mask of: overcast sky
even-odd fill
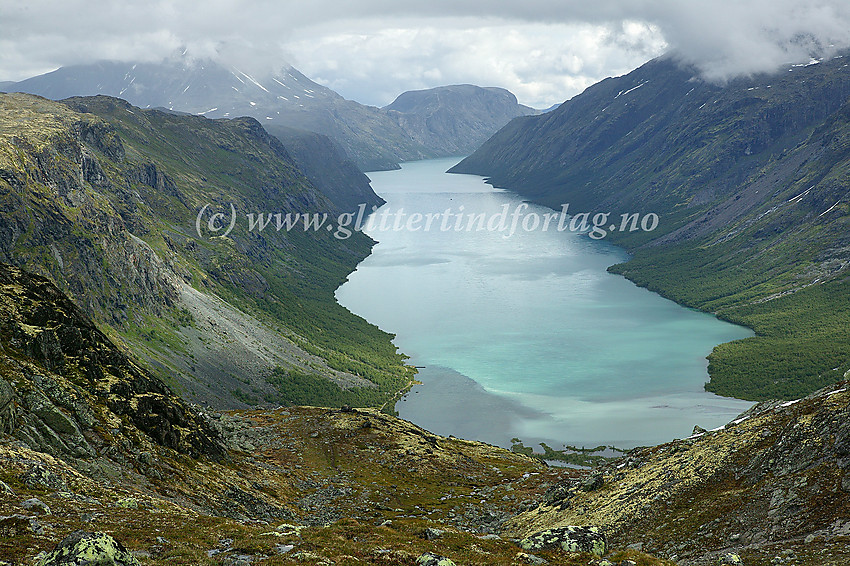
[[[200,2],[169,0],[124,0],[119,2],[88,0],[0,0],[0,80],[18,80],[66,65],[105,59],[156,61],[186,48],[193,58],[214,57],[261,75],[288,63],[346,97],[368,104],[383,106],[405,90],[460,83],[506,87],[523,103],[540,108],[565,100],[602,78],[622,74],[669,50],[687,62],[696,64],[708,79],[721,81],[735,75],[772,69],[850,46],[850,3],[846,0],[537,0],[429,0],[420,3],[401,0],[342,1],[338,0],[207,0]]]

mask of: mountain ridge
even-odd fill
[[[494,112],[482,120],[480,103],[464,131],[452,133],[463,137],[454,142],[444,139],[445,129],[422,136],[427,116],[407,116],[382,109],[347,100],[332,90],[316,83],[291,66],[265,77],[259,78],[211,60],[191,61],[177,59],[154,63],[101,62],[60,68],[52,72],[6,85],[6,89],[14,89],[54,99],[102,94],[123,98],[140,107],[159,107],[217,118],[248,116],[256,118],[274,135],[277,129],[297,128],[329,136],[344,148],[346,156],[354,161],[361,170],[397,169],[399,162],[451,155],[460,150],[470,151],[514,115],[531,110],[516,103],[515,97],[494,96],[507,107],[494,107]],[[479,89],[477,98],[491,91]],[[461,116],[460,110],[455,108],[452,115]],[[291,131],[281,137],[292,138]]]
[[[466,84],[459,84],[402,93],[391,104],[382,108],[392,117],[417,141],[430,148],[437,148],[440,153],[446,155],[465,155],[471,153],[490,137],[494,128],[506,123],[517,116],[538,113],[533,109],[519,104],[515,96],[508,90],[496,87],[482,87]]]

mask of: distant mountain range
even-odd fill
[[[687,305],[707,310],[756,329],[758,337],[718,346],[710,358],[711,390],[748,399],[796,398],[850,374],[850,271],[850,58],[838,57],[791,65],[776,73],[738,79],[722,86],[701,81],[697,72],[668,58],[653,60],[625,76],[603,80],[549,113],[515,119],[451,171],[488,176],[493,185],[508,188],[555,208],[569,202],[572,211],[610,212],[619,229],[622,213],[658,214],[661,220],[656,231],[613,232],[609,237],[634,251],[633,259],[613,270]]]
[[[69,97],[102,94],[118,97],[144,108],[160,107],[213,118],[254,117],[274,136],[286,128],[285,138],[292,139],[291,127],[327,135],[337,141],[361,170],[397,168],[400,161],[469,153],[514,117],[534,113],[533,109],[518,104],[515,97],[506,90],[462,85],[405,93],[385,109],[364,105],[344,98],[332,90],[313,82],[292,66],[265,77],[256,77],[240,70],[211,61],[171,61],[157,63],[104,62],[66,67],[18,82],[4,83],[1,90],[26,92],[57,100]]]

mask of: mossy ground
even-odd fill
[[[142,564],[220,565],[227,556],[252,555],[256,564],[367,564],[410,565],[425,551],[449,557],[458,565],[515,565],[520,548],[510,540],[484,534],[498,530],[500,522],[530,503],[550,485],[582,473],[575,470],[548,468],[535,460],[481,443],[440,437],[377,411],[340,411],[316,408],[294,408],[286,410],[225,415],[230,443],[237,447],[251,441],[261,445],[252,451],[233,451],[231,461],[219,465],[157,450],[153,462],[162,478],[141,475],[139,470],[101,461],[83,475],[60,460],[9,445],[0,445],[0,476],[15,492],[14,496],[0,495],[0,516],[20,513],[19,501],[36,496],[49,506],[52,514],[38,517],[45,533],[0,538],[0,558],[22,563],[53,546],[66,535],[78,529],[107,532],[137,554]],[[26,485],[20,476],[37,461],[67,480],[68,492]],[[257,518],[227,497],[234,487],[288,516]],[[592,557],[549,551],[536,553],[553,564],[587,565]],[[642,565],[660,566],[668,563],[630,550]],[[422,535],[428,527],[442,529],[443,535],[430,541]],[[134,497],[139,508],[120,506],[119,500]],[[292,551],[278,555],[278,545],[293,545]]]
[[[711,564],[722,552],[740,553],[746,565],[768,566],[775,557],[794,555],[789,565],[840,565],[850,563],[850,525],[847,521],[850,503],[846,487],[842,487],[844,442],[843,424],[850,400],[844,384],[793,404],[772,403],[758,409],[736,424],[668,444],[632,451],[628,456],[604,469],[604,484],[600,489],[587,492],[577,489],[563,498],[523,513],[509,523],[508,533],[519,534],[583,522],[608,525],[609,542],[617,546],[639,543],[645,551],[660,556],[675,556],[694,564]]]

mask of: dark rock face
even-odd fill
[[[13,190],[0,193],[0,260],[52,276],[65,292],[85,301],[86,311],[100,319],[120,322],[131,304],[149,314],[160,315],[174,304],[177,297],[174,274],[150,247],[131,234],[131,229],[141,234],[146,232],[135,208],[137,199],[126,189],[130,182],[145,183],[164,192],[178,194],[175,184],[153,165],[143,165],[127,174],[125,186],[118,186],[115,176],[110,177],[103,169],[125,164],[125,148],[114,127],[93,116],[79,115],[59,115],[30,137],[16,138],[15,145],[19,151],[19,162],[0,165],[0,175]],[[103,196],[117,193],[124,204],[118,208],[104,203]],[[55,265],[31,251],[39,246],[48,248]],[[27,103],[19,98],[8,103],[8,113]],[[40,346],[48,349],[54,347],[46,333]],[[21,238],[27,233],[27,249],[21,250]],[[33,191],[34,186],[50,187],[48,192]],[[59,123],[63,130],[54,131]]]
[[[603,486],[604,482],[604,476],[600,473],[592,473],[582,482],[580,486],[582,490],[589,492],[594,491],[599,489]]]
[[[11,433],[14,428],[15,416],[15,407],[13,403],[14,395],[14,391],[7,381],[0,379],[0,434],[6,434]]]
[[[0,341],[7,347],[19,352],[23,359],[6,358],[7,375],[0,379],[0,429],[16,436],[34,448],[52,453],[79,456],[93,455],[94,451],[84,433],[96,423],[92,404],[103,404],[116,415],[123,415],[158,444],[195,456],[223,457],[225,452],[217,432],[160,381],[145,372],[115,347],[77,307],[48,280],[5,264],[0,264]]]
[[[76,531],[62,540],[52,552],[38,562],[38,566],[53,566],[95,564],[103,566],[139,566],[138,560],[119,542],[106,533],[91,533],[80,531]]]
[[[565,526],[541,531],[531,535],[520,541],[520,545],[524,550],[531,551],[555,549],[559,548],[567,552],[586,552],[601,556],[607,552],[607,542],[603,531],[599,527]]]

